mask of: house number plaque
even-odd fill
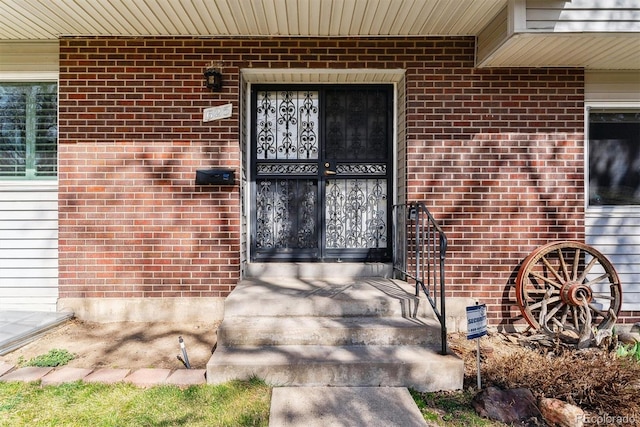
[[[203,110],[203,122],[208,122],[212,121],[231,117],[232,113],[232,104],[228,103],[223,105],[209,108]]]

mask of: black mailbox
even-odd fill
[[[203,170],[196,170],[196,185],[235,185],[235,175],[233,170],[229,169],[207,169]]]

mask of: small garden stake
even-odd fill
[[[187,369],[191,369],[186,349],[182,336],[179,336],[179,342],[183,357],[182,360]]]
[[[477,386],[479,392],[481,389],[481,371],[480,367],[481,367],[480,346],[480,338],[476,338],[477,347],[476,351],[477,359]]]

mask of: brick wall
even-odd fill
[[[449,238],[448,277],[450,295],[472,297],[488,304],[492,324],[507,324],[519,320],[520,314],[515,299],[515,280],[521,261],[536,247],[554,240],[584,240],[584,162],[583,141],[584,71],[572,69],[506,69],[484,70],[472,69],[473,46],[456,40],[453,46],[426,57],[435,61],[408,72],[408,192],[410,200],[424,200],[443,226]]]
[[[59,207],[60,297],[214,297],[227,295],[239,278],[240,248],[239,186],[194,186],[196,168],[215,167],[239,168],[237,73],[226,72],[225,90],[215,94],[205,87],[202,72],[211,59],[214,47],[204,40],[149,39],[63,39],[60,44],[60,128]],[[234,109],[232,118],[202,123],[202,109],[233,101]]]
[[[196,168],[217,165],[240,169],[238,106],[240,68],[406,68],[407,100],[407,192],[409,200],[424,200],[450,235],[448,282],[451,295],[476,297],[489,304],[493,323],[510,322],[516,314],[513,281],[520,261],[539,244],[558,239],[584,239],[583,161],[583,71],[570,69],[474,70],[474,38],[329,39],[83,38],[62,38],[60,47],[60,297],[162,296],[225,296],[239,279],[240,215],[239,187],[195,187],[193,181]],[[202,71],[210,61],[223,61],[224,89],[214,94],[204,87]],[[202,124],[202,108],[232,102],[235,110],[232,118]]]

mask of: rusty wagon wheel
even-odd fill
[[[588,327],[602,329],[610,327],[615,323],[621,307],[622,294],[618,275],[610,261],[601,253],[593,248],[580,242],[567,241],[549,243],[536,249],[524,260],[516,279],[516,292],[517,302],[526,321],[535,329],[543,329],[550,333],[559,333],[565,331],[573,331],[580,334]]]

